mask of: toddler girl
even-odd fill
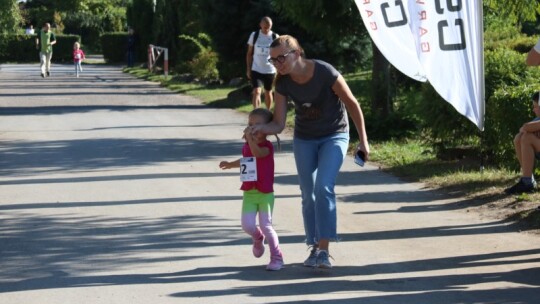
[[[75,67],[76,77],[79,77],[79,72],[82,72],[82,68],[81,63],[85,57],[85,56],[84,52],[80,49],[80,45],[79,42],[75,42],[74,44],[73,51],[73,58]]]
[[[242,149],[243,158],[231,162],[223,161],[218,165],[223,169],[241,168],[241,174],[243,197],[241,224],[244,231],[252,237],[253,243],[253,255],[258,258],[262,256],[265,249],[263,239],[267,240],[270,253],[270,262],[265,269],[275,271],[281,269],[284,264],[277,234],[272,226],[272,214],[274,203],[273,185],[274,181],[274,151],[272,143],[266,139],[266,135],[260,132],[252,133],[252,126],[264,124],[272,121],[273,115],[269,110],[262,108],[256,108],[249,114],[248,125],[244,131],[244,138],[246,142]],[[259,228],[256,224],[257,213],[259,218]]]

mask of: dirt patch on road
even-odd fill
[[[477,192],[472,194],[460,194],[463,199],[463,208],[470,212],[475,212],[481,217],[495,220],[506,221],[518,231],[536,234],[540,236],[540,192],[517,195],[508,195],[504,193],[504,189],[499,187],[491,187],[481,192]],[[454,191],[451,195],[457,195]],[[446,191],[449,189],[440,189]]]

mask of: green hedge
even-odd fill
[[[503,167],[518,169],[519,164],[516,158],[513,143],[514,136],[518,133],[521,126],[526,122],[531,121],[534,117],[532,110],[532,102],[531,98],[532,94],[540,88],[537,84],[527,84],[516,86],[505,86],[498,89],[486,103],[486,115],[484,137],[484,145],[486,149],[486,153],[492,163],[496,163]]]
[[[128,33],[124,32],[112,32],[108,33],[101,34],[101,45],[104,58],[107,63],[118,63],[126,61]],[[137,62],[139,58],[135,58],[135,62]]]
[[[15,35],[0,35],[0,62],[34,62],[39,61],[38,49],[36,49],[35,42],[36,35],[30,35],[19,34]],[[72,57],[73,45],[76,41],[80,41],[80,37],[77,35],[56,35],[57,42],[53,47],[53,53],[52,62],[68,62],[72,61]]]

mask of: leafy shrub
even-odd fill
[[[410,101],[407,107],[407,113],[415,113],[420,122],[420,129],[428,136],[424,137],[435,149],[444,149],[451,147],[466,145],[470,145],[471,136],[478,134],[479,130],[474,124],[461,114],[449,103],[441,97],[429,83],[423,83],[419,93],[419,98]]]
[[[513,50],[503,48],[490,51],[488,50],[484,52],[485,74],[485,83],[486,99],[489,99],[495,90],[502,85],[511,86],[522,84],[527,75],[527,68],[525,64],[525,59],[523,55]]]
[[[218,61],[218,56],[216,52],[214,52],[211,46],[211,38],[207,35],[203,33],[199,33],[197,38],[192,37],[187,35],[180,35],[179,38],[184,39],[190,41],[196,45],[199,51],[192,60],[188,62],[188,65],[191,73],[193,73],[198,79],[206,81],[211,80],[215,80],[219,78],[219,73],[217,67]]]
[[[515,155],[512,140],[522,124],[532,119],[530,97],[536,88],[538,89],[537,81],[540,77],[540,70],[527,68],[524,62],[524,55],[510,49],[498,49],[485,51],[485,97],[486,101],[485,126],[484,132],[480,132],[468,119],[458,113],[453,106],[441,98],[429,84],[423,84],[418,98],[409,98],[407,103],[401,111],[408,114],[413,113],[418,118],[420,129],[425,132],[427,141],[437,150],[466,145],[479,145],[492,162],[504,167],[516,166]]]
[[[39,57],[38,52],[35,45],[35,35],[27,35],[22,34],[18,35],[0,35],[0,62],[12,61],[21,62],[26,62],[39,61]]]
[[[535,45],[538,39],[535,37],[531,37],[521,35],[521,36],[517,37],[511,41],[509,41],[508,47],[517,52],[522,53],[528,53],[531,48],[531,47]]]
[[[190,66],[193,74],[200,79],[207,80],[214,80],[219,78],[219,73],[217,67],[218,57],[216,53],[212,51],[204,51],[197,54],[193,60],[189,62],[189,66]]]

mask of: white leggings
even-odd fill
[[[48,53],[42,52],[40,52],[40,63],[41,73],[44,74],[50,71],[51,60],[52,56],[52,52]]]

